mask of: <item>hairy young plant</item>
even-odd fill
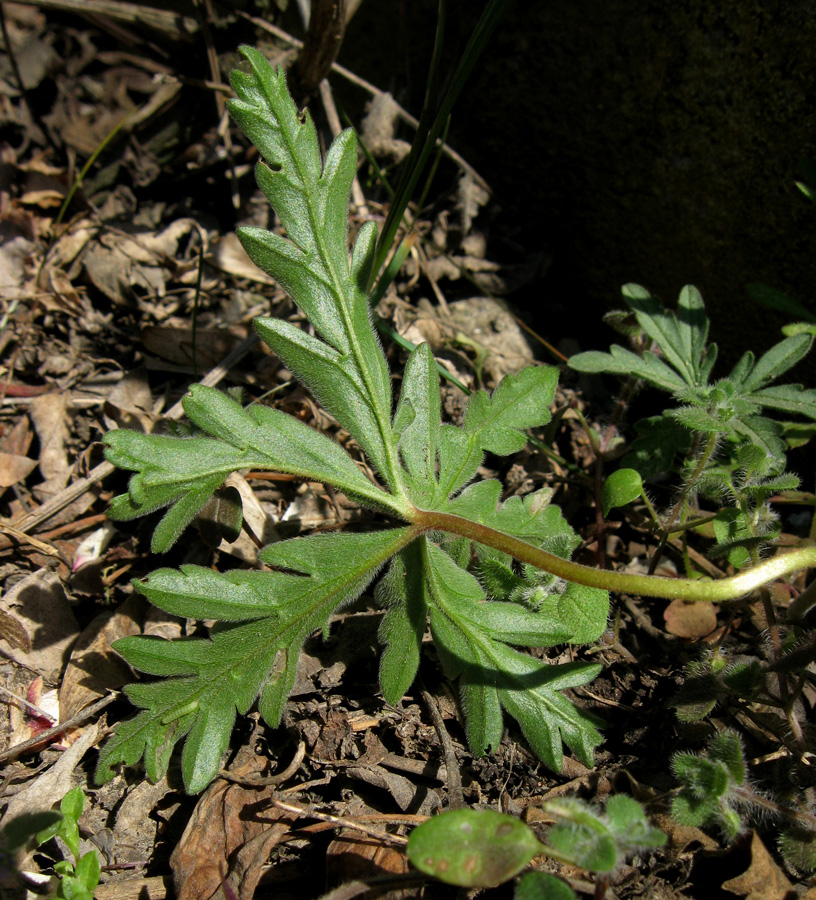
[[[726,729],[710,738],[705,753],[700,755],[682,752],[674,754],[671,766],[681,786],[672,803],[671,815],[680,824],[701,827],[717,827],[729,841],[743,831],[749,822],[764,818],[784,821],[783,829],[777,832],[780,850],[789,862],[805,872],[816,868],[816,818],[809,811],[782,804],[756,790],[750,783],[741,739],[735,731]]]
[[[111,516],[123,520],[166,509],[152,537],[156,553],[168,549],[232,471],[243,469],[271,470],[326,484],[399,524],[376,531],[301,537],[269,545],[259,556],[269,570],[220,573],[197,566],[158,570],[136,586],[154,605],[172,614],[215,622],[209,639],[125,638],[115,647],[135,669],[162,680],[131,685],[126,693],[141,712],[118,728],[99,756],[98,778],[109,780],[117,763],[135,764],[143,755],[150,779],[162,777],[175,745],[183,739],[182,772],[188,791],[200,791],[216,774],[236,717],[256,703],[266,723],[277,725],[293,682],[301,644],[339,608],[358,597],[387,565],[378,593],[386,608],[380,635],[385,646],[379,676],[386,701],[396,703],[414,680],[427,620],[446,672],[460,682],[468,737],[473,753],[483,754],[502,740],[502,709],[517,721],[532,748],[550,768],[560,769],[563,742],[587,765],[600,738],[596,721],[564,696],[563,690],[589,682],[601,668],[593,663],[549,664],[516,648],[592,642],[605,630],[609,589],[699,600],[730,600],[779,575],[816,562],[816,551],[800,550],[732,578],[714,582],[684,581],[597,571],[568,560],[578,539],[545,493],[501,503],[501,484],[492,480],[471,484],[486,452],[505,456],[524,448],[527,430],[548,423],[558,373],[551,367],[531,367],[504,379],[491,395],[481,390],[470,398],[461,428],[440,423],[439,375],[429,347],[421,344],[410,355],[394,409],[390,372],[370,320],[366,286],[371,283],[377,228],[372,222],[359,229],[350,259],[347,248],[348,199],[357,159],[354,132],[340,134],[322,164],[314,124],[293,105],[283,78],[256,49],[242,48],[250,70],[232,72],[231,114],[262,154],[255,176],[287,232],[286,239],[261,228],[241,228],[238,235],[252,259],[284,286],[314,328],[313,335],[277,318],[256,319],[257,332],[359,445],[376,476],[370,479],[345,451],[326,436],[276,409],[241,404],[214,389],[195,385],[182,402],[196,433],[186,437],[162,437],[117,430],[105,436],[107,459],[132,473],[127,493],[113,500]],[[531,578],[532,566],[546,574]]]
[[[664,536],[688,526],[691,496],[695,493],[714,501],[721,507],[713,517],[715,544],[709,555],[713,558],[724,557],[736,568],[758,562],[760,551],[778,536],[776,517],[769,501],[773,495],[798,488],[800,479],[785,471],[787,425],[768,416],[767,411],[816,419],[816,390],[806,390],[797,384],[772,384],[803,358],[813,345],[813,335],[801,333],[785,338],[758,359],[748,350],[727,377],[711,381],[718,346],[708,343],[709,323],[700,294],[692,285],[682,288],[676,312],[668,310],[640,285],[629,284],[621,290],[637,322],[636,326],[621,318],[639,348],[637,353],[614,344],[608,353],[589,351],[571,357],[569,366],[581,372],[608,372],[642,380],[671,394],[678,405],[635,425],[638,435],[622,462],[624,468],[612,474],[602,493],[604,512],[643,497]],[[677,468],[682,484],[677,500],[664,516],[658,516],[644,494],[642,479],[667,472]]]
[[[513,877],[524,869],[535,856],[543,855],[575,867],[603,875],[614,871],[627,859],[639,853],[660,848],[666,843],[666,835],[650,823],[642,806],[632,797],[620,794],[609,798],[604,811],[572,796],[545,803],[544,810],[555,819],[543,842],[538,840],[528,826],[513,817],[490,810],[461,809],[442,813],[415,828],[410,835],[406,851],[410,861],[421,871],[446,883],[469,888],[493,887]],[[545,879],[544,884],[558,895],[561,889]],[[534,894],[529,883],[520,895]]]

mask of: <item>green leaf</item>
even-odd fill
[[[816,390],[810,389],[804,389],[801,385],[789,384],[787,385],[775,385],[757,390],[752,393],[752,398],[763,406],[816,419]]]
[[[628,468],[621,468],[610,475],[603,484],[601,495],[601,504],[604,517],[606,517],[611,509],[625,506],[642,496],[643,492],[643,486],[641,476],[636,470]]]
[[[690,361],[698,384],[704,384],[707,380],[707,374],[702,371],[709,331],[709,320],[705,314],[703,298],[697,288],[691,285],[686,285],[681,290],[678,302],[677,322],[681,345],[685,358]]]
[[[33,838],[38,845],[51,838],[56,833],[56,829],[62,817],[59,812],[52,810],[35,813],[20,813],[7,821],[3,821],[2,832],[3,850],[11,852],[22,848]]]
[[[479,390],[469,398],[462,429],[444,425],[440,431],[438,500],[443,501],[473,478],[483,458],[484,451],[505,455],[520,451],[526,444],[525,430],[546,424],[551,418],[550,410],[557,381],[557,369],[547,366],[529,366],[516,375],[506,375],[491,395]]]
[[[596,727],[597,720],[574,706],[559,691],[586,683],[599,673],[600,665],[580,663],[548,666],[507,646],[500,641],[516,642],[521,628],[516,620],[507,618],[503,631],[493,631],[507,611],[504,604],[479,603],[484,594],[473,576],[458,567],[443,551],[426,541],[425,555],[432,633],[449,677],[461,677],[468,740],[474,753],[480,754],[497,745],[501,737],[499,710],[501,705],[518,721],[527,740],[543,762],[555,771],[560,771],[562,763],[562,739],[580,760],[590,765],[594,749],[601,739]],[[541,627],[548,632],[542,640],[555,642],[551,624],[545,615],[540,617]],[[527,614],[524,627],[532,628],[535,614]],[[484,612],[494,606],[500,607],[495,619]]]
[[[379,640],[386,645],[380,660],[380,683],[384,698],[390,705],[396,705],[413,683],[419,665],[422,644],[427,618],[427,606],[422,561],[419,542],[414,542],[396,555],[377,587],[377,600],[387,608],[377,635]]]
[[[373,403],[368,386],[346,356],[284,320],[268,318],[258,318],[253,321],[255,329],[267,345],[275,351],[297,378],[305,384],[323,407],[341,423],[358,442],[380,473],[388,478],[388,459],[387,442],[378,426],[378,404]]]
[[[439,377],[435,361],[428,344],[420,344],[414,350],[408,360],[403,378],[402,389],[394,419],[394,432],[398,436],[400,454],[404,465],[411,477],[411,495],[414,502],[422,506],[432,502],[436,487],[438,442],[440,426],[440,400]]]
[[[653,353],[647,351],[641,356],[617,345],[611,345],[609,354],[598,351],[586,351],[570,357],[568,364],[571,368],[579,372],[616,374],[625,377],[634,377],[643,379],[657,387],[670,392],[683,388],[688,383]]]
[[[734,837],[742,827],[739,815],[734,805],[735,789],[743,785],[746,775],[746,770],[741,741],[736,732],[727,729],[710,739],[706,756],[678,752],[672,759],[672,768],[681,785],[680,793],[674,799],[672,805],[672,817],[681,824],[701,826],[715,824],[720,826],[729,837]]]
[[[564,858],[569,860],[578,867],[595,872],[611,872],[618,863],[618,855],[615,838],[599,813],[587,804],[576,798],[564,797],[544,804],[545,811],[556,818],[558,824],[550,828],[547,835],[547,843],[551,846]]]
[[[98,885],[101,873],[101,865],[98,854],[93,849],[84,854],[79,860],[76,866],[75,873],[75,878],[88,894],[91,899],[95,889]]]
[[[144,711],[119,727],[100,755],[96,778],[105,781],[113,777],[113,766],[122,761],[131,766],[144,754],[148,776],[155,781],[165,773],[174,744],[187,737],[181,763],[186,790],[196,794],[215,776],[228,741],[236,713],[244,714],[261,692],[260,711],[270,725],[277,725],[294,678],[301,645],[311,632],[326,625],[331,612],[360,595],[384,562],[401,549],[412,537],[411,529],[403,528],[365,534],[321,535],[273,544],[261,553],[263,562],[287,571],[264,572],[250,571],[221,575],[202,567],[187,566],[180,571],[160,570],[136,586],[157,605],[181,615],[244,623],[214,630],[209,640],[164,641],[142,637],[124,638],[115,645],[127,661],[150,674],[175,676],[164,681],[133,685],[126,689],[129,698]]]
[[[488,888],[497,886],[518,874],[542,848],[539,842],[528,826],[516,818],[490,810],[459,809],[442,813],[413,829],[409,837],[407,848],[408,858],[417,869],[445,883],[468,888]]]
[[[274,70],[259,51],[244,46],[241,51],[250,65],[250,73],[233,75],[237,99],[227,102],[239,126],[257,146],[267,165],[258,167],[258,180],[286,229],[289,240],[262,229],[242,228],[237,233],[252,260],[281,283],[326,343],[293,334],[297,329],[275,320],[262,320],[258,332],[362,446],[392,490],[400,484],[393,434],[390,427],[391,397],[390,377],[383,352],[371,326],[367,299],[361,287],[361,269],[370,264],[373,235],[370,228],[364,233],[353,273],[349,263],[347,237],[349,189],[356,170],[356,142],[352,130],[344,131],[332,144],[321,171],[317,136],[309,114],[301,119],[287,90],[283,70]]]
[[[781,328],[782,333],[787,337],[793,337],[802,334],[806,334],[816,338],[816,324],[812,324],[808,322],[797,322],[793,323],[789,323]]]
[[[754,445],[762,449],[766,456],[782,465],[786,456],[786,450],[784,442],[780,437],[782,429],[779,424],[767,418],[758,416],[746,416],[738,418],[733,421],[733,430],[741,437],[747,440]]]
[[[633,310],[639,323],[646,333],[660,348],[666,359],[680,375],[685,383],[692,386],[700,384],[699,377],[700,362],[708,331],[708,321],[704,313],[703,301],[695,287],[685,286],[680,295],[679,314],[669,311],[644,288],[638,285],[629,284],[622,287],[622,293]]]
[[[569,644],[589,644],[599,639],[606,632],[609,615],[609,594],[605,590],[568,582],[561,593],[554,592],[547,597],[540,606],[540,612],[548,614],[570,633]]]
[[[752,283],[747,286],[747,291],[752,300],[766,307],[780,311],[801,320],[816,321],[816,317],[800,303],[782,291],[763,283]]]
[[[735,507],[727,507],[717,513],[712,523],[715,536],[719,545],[723,547],[727,554],[728,562],[736,568],[741,568],[751,562],[750,554],[744,542],[751,542],[754,537],[754,533],[750,528],[743,513]]]
[[[513,900],[576,900],[576,895],[566,882],[549,873],[538,871],[531,871],[523,875],[520,879],[513,895]]]
[[[809,351],[813,342],[813,336],[805,334],[801,334],[796,336],[787,338],[770,349],[757,361],[752,371],[746,378],[742,386],[745,391],[752,392],[764,387],[770,382],[799,362]]]
[[[548,843],[565,859],[582,868],[597,872],[611,872],[627,857],[641,851],[661,847],[666,843],[666,834],[650,825],[642,806],[628,795],[616,795],[609,798],[604,813],[577,798],[563,798],[545,803],[544,810],[556,818],[557,823],[547,834]]]
[[[512,535],[536,546],[556,552],[559,546],[565,551],[558,554],[567,556],[580,542],[556,505],[550,504],[551,491],[544,489],[522,497],[514,496],[500,504],[502,484],[494,478],[471,484],[444,507],[445,511]]]
[[[725,729],[712,737],[709,742],[708,751],[710,758],[722,763],[726,768],[732,782],[737,785],[744,784],[747,772],[741,738],[737,732],[730,729]]]
[[[368,505],[388,509],[394,506],[393,498],[367,479],[345,451],[327,437],[291,416],[267,407],[252,406],[245,410],[240,404],[215,389],[194,385],[183,401],[184,408],[193,423],[214,436],[184,438],[148,435],[128,430],[109,432],[104,438],[107,459],[121,468],[136,471],[128,494],[115,498],[110,515],[117,519],[130,519],[174,503],[154,533],[153,550],[160,553],[170,547],[231,472],[249,468],[282,472],[329,484]]]
[[[662,831],[651,825],[641,804],[633,798],[625,794],[615,794],[607,801],[605,811],[609,827],[614,837],[618,852],[625,857],[649,849],[656,849],[665,845],[668,836]]]
[[[632,443],[627,454],[621,461],[622,466],[636,469],[644,479],[673,470],[675,458],[680,454],[685,454],[690,450],[692,439],[690,432],[669,413],[663,414],[638,421],[634,426],[638,436]]]
[[[502,581],[510,590],[502,596],[515,600],[519,597],[537,606],[540,621],[546,621],[550,632],[534,640],[530,634],[524,639],[499,638],[508,642],[534,646],[549,646],[564,641],[577,644],[595,641],[606,631],[609,608],[609,597],[607,591],[571,583],[558,582],[547,575],[542,585],[538,570],[528,571],[526,581],[514,575],[502,553],[497,559],[495,551],[487,550],[486,556],[477,563],[476,570],[485,587],[489,586],[494,598],[500,597]],[[551,494],[544,490],[522,497],[512,497],[500,505],[501,484],[495,480],[486,480],[470,486],[446,506],[447,511],[519,538],[566,559],[580,541],[563,517],[559,508],[549,503]],[[488,610],[497,609],[496,604],[487,604],[481,608]],[[491,628],[483,618],[482,625]]]

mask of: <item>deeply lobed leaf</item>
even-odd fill
[[[216,629],[209,640],[193,639],[170,641],[135,636],[117,642],[116,648],[130,664],[148,674],[173,677],[161,682],[132,685],[125,690],[131,700],[144,711],[118,728],[101,753],[96,776],[104,781],[113,777],[113,766],[122,761],[131,766],[144,754],[148,776],[155,781],[165,773],[174,744],[186,737],[181,763],[186,789],[193,794],[207,785],[215,775],[230,736],[236,713],[244,714],[260,694],[260,711],[268,723],[276,726],[295,676],[295,664],[303,642],[312,631],[325,625],[333,611],[361,594],[382,564],[410,541],[410,529],[402,528],[364,534],[322,535],[294,539],[270,546],[264,553],[264,561],[287,571],[215,573],[204,567],[186,566],[180,571],[161,569],[136,586],[154,604],[177,615],[245,623]]]
[[[484,594],[474,577],[457,566],[441,549],[426,541],[424,554],[432,633],[449,677],[460,678],[469,744],[478,755],[498,746],[502,736],[501,707],[505,708],[519,723],[526,738],[539,757],[552,769],[560,772],[562,760],[562,739],[581,760],[591,760],[594,748],[601,741],[596,719],[573,705],[559,691],[587,683],[599,673],[600,665],[577,663],[557,666],[544,663],[509,647],[507,643],[521,643],[520,636],[532,637],[528,644],[552,644],[568,639],[569,635],[560,622],[554,622],[545,615],[504,604],[483,603]]]
[[[500,483],[491,481],[462,490],[477,472],[486,452],[507,456],[525,446],[527,430],[548,423],[558,374],[553,367],[532,367],[504,378],[492,394],[480,390],[469,399],[462,428],[440,424],[439,377],[430,347],[421,344],[409,356],[396,409],[392,417],[390,375],[370,319],[366,293],[376,241],[376,225],[362,226],[350,260],[347,245],[348,196],[356,165],[356,143],[350,130],[335,140],[321,166],[317,135],[309,116],[299,114],[286,89],[285,78],[255,50],[242,49],[250,70],[231,75],[237,98],[229,101],[232,114],[262,154],[256,177],[286,231],[286,237],[261,229],[239,229],[239,236],[252,259],[285,287],[315,329],[313,334],[273,317],[255,320],[256,331],[356,441],[385,487],[370,480],[337,443],[278,410],[241,404],[214,389],[194,385],[183,406],[196,432],[188,437],[162,437],[115,431],[104,438],[109,461],[133,473],[127,493],[113,501],[112,516],[126,519],[167,507],[154,535],[153,550],[167,550],[232,471],[249,468],[279,471],[330,485],[364,505],[409,522],[418,520],[418,508],[445,511],[497,528],[567,558],[578,541],[546,493],[500,503]],[[340,606],[360,595],[386,561],[394,558],[377,592],[386,609],[379,634],[385,646],[380,673],[385,700],[396,704],[415,678],[428,616],[450,673],[461,674],[464,703],[473,750],[482,752],[502,739],[502,706],[517,719],[533,747],[552,768],[560,768],[563,739],[587,764],[600,737],[593,721],[558,692],[591,679],[599,669],[593,665],[548,666],[510,647],[593,640],[606,628],[608,594],[513,570],[510,558],[461,539],[433,543],[415,526],[362,534],[321,535],[270,545],[258,556],[272,571],[237,571],[224,575],[196,566],[160,570],[136,586],[155,605],[174,615],[215,621],[208,637],[170,642],[141,637],[123,640],[116,647],[135,669],[166,680],[132,685],[126,691],[141,713],[119,727],[100,757],[99,776],[106,781],[119,761],[133,764],[143,755],[149,778],[162,777],[175,744],[183,740],[182,769],[188,791],[199,791],[215,775],[235,718],[256,702],[266,722],[276,725],[293,682],[302,641]],[[493,566],[496,577],[527,593],[522,597],[509,593],[488,602],[470,567]]]

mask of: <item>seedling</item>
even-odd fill
[[[142,711],[119,727],[101,752],[97,776],[108,781],[120,761],[133,766],[143,755],[148,776],[155,781],[165,773],[174,745],[183,739],[182,773],[189,792],[201,791],[216,774],[235,720],[255,703],[269,726],[279,724],[303,641],[341,607],[356,599],[387,565],[378,593],[387,610],[379,634],[385,646],[379,676],[385,701],[396,705],[415,679],[427,620],[447,676],[459,679],[468,740],[475,755],[496,747],[503,736],[503,708],[518,722],[530,746],[551,769],[561,769],[563,743],[588,766],[601,739],[597,721],[561,692],[594,679],[601,667],[582,660],[554,666],[515,648],[591,643],[606,630],[609,590],[709,601],[731,600],[781,575],[816,563],[816,549],[799,550],[718,582],[669,579],[595,570],[568,559],[579,540],[545,492],[500,503],[502,486],[496,479],[472,483],[486,451],[503,457],[524,448],[527,430],[548,423],[558,372],[549,366],[530,367],[469,399],[462,427],[440,423],[439,377],[429,346],[420,344],[409,357],[394,411],[391,374],[371,323],[367,286],[375,281],[376,224],[364,224],[347,254],[348,200],[357,160],[355,134],[346,130],[334,141],[322,165],[315,128],[308,114],[299,114],[287,91],[283,71],[274,71],[258,50],[242,48],[250,70],[232,72],[231,114],[262,154],[255,176],[289,236],[243,227],[238,234],[250,257],[287,290],[315,330],[313,335],[281,319],[256,319],[257,332],[354,440],[376,477],[368,477],[344,448],[297,419],[265,406],[248,407],[213,389],[194,385],[183,404],[196,433],[183,438],[114,431],[105,436],[107,459],[132,473],[127,493],[114,499],[110,515],[123,521],[166,508],[152,538],[155,553],[167,550],[233,470],[273,470],[326,484],[401,525],[363,532],[306,536],[270,545],[259,554],[269,570],[220,573],[198,566],[159,570],[135,585],[152,603],[170,614],[216,621],[209,639],[164,640],[146,637],[124,638],[115,647],[134,668],[164,680],[130,685],[126,694]],[[769,396],[759,362],[751,386]]]
[[[69,860],[61,860],[54,864],[54,868],[58,881],[56,896],[59,900],[93,900],[95,890],[99,882],[101,868],[98,854],[93,850],[81,854],[78,826],[78,821],[85,806],[85,796],[82,788],[78,786],[67,793],[61,800],[59,820],[53,822],[38,833],[36,837],[37,843],[41,845],[52,838],[59,837],[67,846],[73,857],[73,863]]]
[[[410,861],[421,871],[446,883],[469,888],[493,887],[513,877],[523,870],[535,856],[543,855],[585,870],[603,875],[612,872],[630,856],[662,847],[666,840],[666,834],[650,825],[641,804],[629,796],[617,795],[608,800],[605,811],[574,798],[564,798],[546,803],[543,809],[556,819],[543,844],[524,823],[512,817],[490,810],[463,809],[442,813],[414,829],[410,835],[407,850]],[[531,878],[528,874],[519,884],[515,897],[537,896],[542,887],[551,887],[550,876]],[[568,896],[560,886],[553,896]],[[564,885],[557,878],[551,881]]]

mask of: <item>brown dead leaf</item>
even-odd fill
[[[39,775],[27,787],[15,794],[11,799],[0,823],[2,827],[18,815],[49,810],[73,787],[73,773],[86,751],[96,742],[98,730],[96,723],[87,727],[81,737],[62,753],[54,764]]]
[[[0,289],[5,297],[10,298],[20,291],[26,279],[27,264],[35,249],[34,243],[19,235],[4,239],[1,229],[0,234]]]
[[[140,597],[132,595],[115,610],[108,610],[95,617],[78,638],[62,680],[59,693],[61,722],[68,720],[90,703],[102,697],[111,690],[117,690],[132,679],[130,669],[112,649],[112,643],[121,637],[135,635],[141,632],[140,622],[144,604]]]
[[[30,405],[30,413],[33,425],[40,442],[39,468],[45,480],[43,484],[38,486],[37,492],[40,497],[47,498],[57,493],[67,484],[71,469],[67,456],[65,445],[68,437],[67,412],[68,392],[53,392],[35,398]]]
[[[63,234],[55,244],[48,258],[48,268],[58,268],[71,265],[100,229],[96,226],[83,219],[71,226],[69,231]]]
[[[742,874],[723,883],[722,889],[747,900],[793,900],[797,895],[791,884],[769,853],[756,832],[752,832],[750,849],[751,861],[747,870]]]
[[[400,163],[410,151],[411,147],[409,142],[395,138],[397,120],[400,110],[399,106],[390,93],[381,93],[373,98],[367,106],[365,116],[362,122],[362,134],[365,145],[374,156],[387,156],[392,158],[395,163]]]
[[[53,294],[53,302],[48,304],[76,316],[80,315],[85,309],[87,305],[87,298],[80,294],[73,286],[68,276],[63,270],[52,266],[48,270],[48,282]]]
[[[237,278],[242,278],[265,284],[275,284],[274,280],[254,264],[248,256],[235,233],[229,232],[220,238],[214,248],[211,261],[213,265],[220,270]]]
[[[141,231],[130,234],[120,231],[103,233],[86,251],[83,260],[89,278],[114,304],[127,305],[135,299],[135,288],[148,295],[162,297],[166,294],[166,287],[177,264],[176,259],[179,241],[193,230],[200,234],[197,224],[191,219],[179,219],[159,233]]]
[[[4,640],[9,646],[27,653],[31,651],[31,641],[25,629],[18,619],[3,610],[0,610],[0,639]]]
[[[105,424],[109,429],[122,428],[148,433],[152,432],[157,417],[147,372],[144,367],[125,373],[124,377],[113,387],[105,401],[104,408]]]
[[[236,541],[229,542],[225,540],[221,541],[219,549],[253,565],[257,563],[258,547],[280,539],[275,529],[276,518],[263,507],[246,479],[238,473],[233,473],[226,479],[225,486],[234,488],[239,492],[244,527]],[[254,540],[247,531],[256,539]]]
[[[664,611],[665,628],[669,633],[679,637],[691,640],[700,640],[713,631],[717,625],[717,607],[709,603],[697,603],[674,599]]]
[[[193,329],[163,326],[148,326],[142,330],[142,342],[147,352],[175,365],[188,367],[192,365],[193,357]],[[240,336],[224,330],[204,330],[198,329],[195,336],[195,353],[197,366],[203,370],[211,369],[223,360],[245,337],[245,333]]]
[[[666,848],[666,854],[672,858],[692,852],[697,848],[710,851],[716,850],[719,846],[717,842],[696,826],[681,825],[674,821],[667,813],[657,813],[652,816],[653,824],[667,834],[668,840]]]
[[[29,652],[15,648],[0,638],[0,644],[6,656],[40,674],[50,683],[55,683],[66,661],[69,650],[79,634],[79,628],[62,584],[56,574],[50,569],[42,568],[17,583],[0,601],[0,608],[16,618],[30,637],[31,647]]]
[[[146,779],[135,784],[128,790],[116,811],[115,830],[117,837],[116,857],[119,864],[144,860],[146,850],[151,852],[160,820],[151,815],[159,802],[172,790],[165,776],[154,784]],[[135,894],[122,900],[129,900],[133,897],[141,895]]]
[[[328,846],[326,852],[327,879],[329,887],[356,881],[364,882],[374,877],[391,876],[400,876],[406,874],[409,868],[406,856],[397,849],[371,837],[346,828]],[[407,891],[391,891],[382,896],[382,900],[394,900],[407,896],[415,896],[415,890]]]
[[[430,815],[440,806],[439,796],[425,787],[416,785],[407,777],[387,770],[379,765],[364,767],[350,767],[347,771],[349,776],[386,791],[390,794],[402,812],[412,811],[421,814]]]
[[[276,788],[270,785],[260,789],[250,789],[220,780],[211,784],[199,801],[170,860],[178,900],[209,900],[220,890],[222,875],[229,873],[226,880],[241,900],[251,900],[263,867],[267,861],[270,850],[284,837],[297,817],[292,813],[269,807]]]
[[[38,461],[27,457],[0,451],[0,488],[8,488],[20,483],[36,468]]]
[[[33,435],[31,431],[29,421],[27,416],[23,414],[10,431],[5,433],[0,441],[0,451],[10,454],[26,457],[33,439]]]

